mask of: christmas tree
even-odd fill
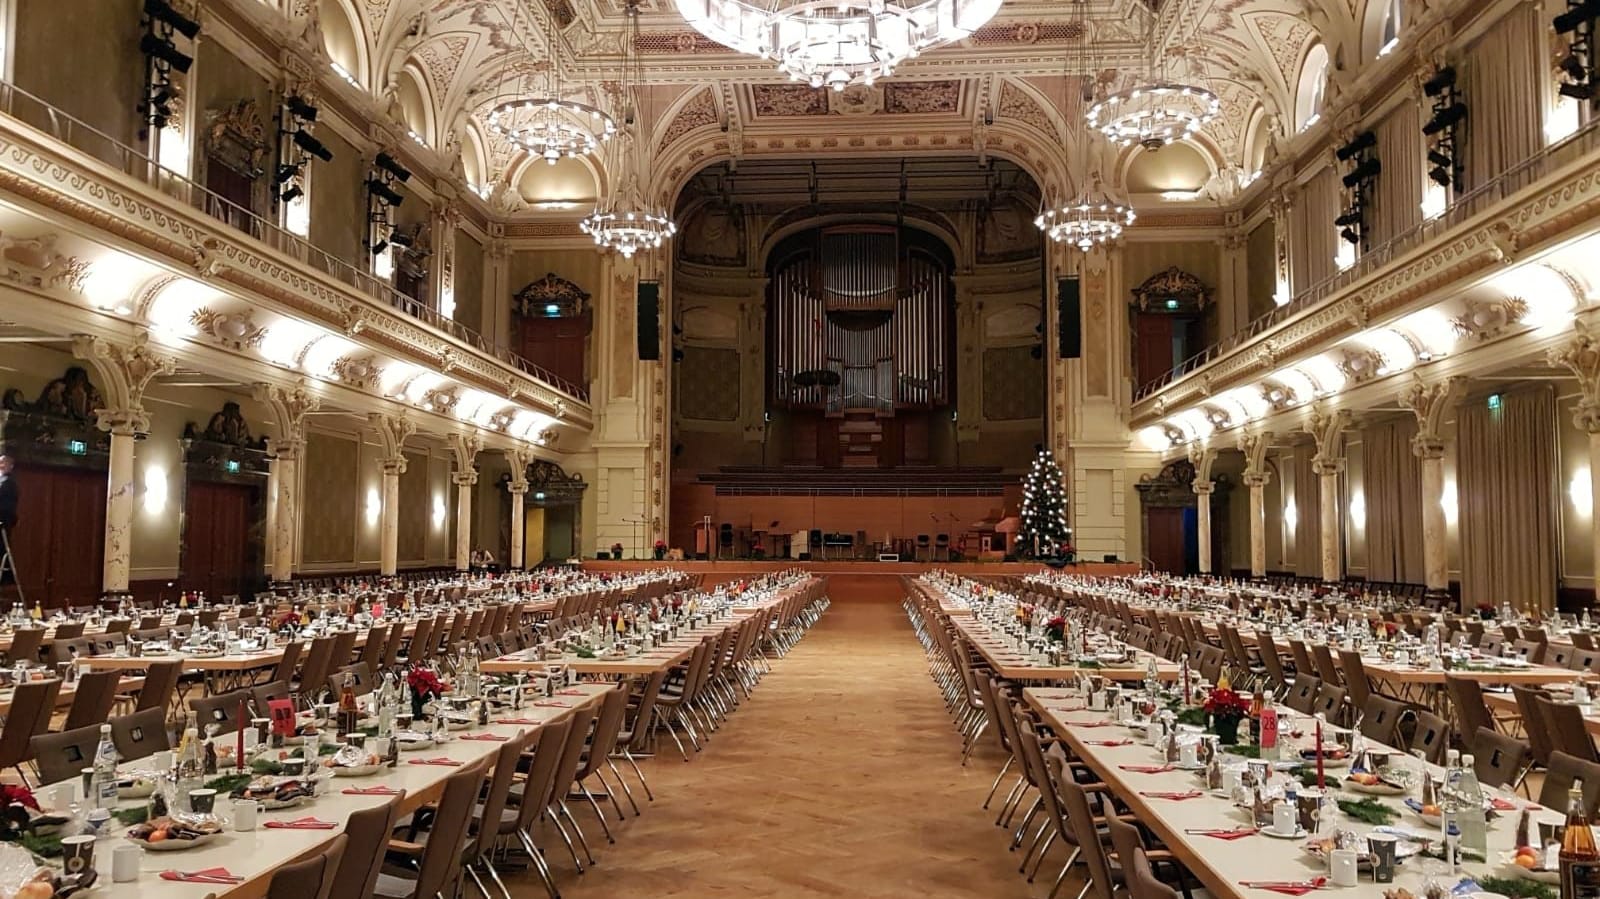
[[[1070,534],[1066,514],[1066,502],[1062,472],[1049,450],[1041,449],[1023,481],[1023,493],[1017,549],[1018,555],[1035,558],[1053,558],[1061,555],[1062,547],[1070,542]]]

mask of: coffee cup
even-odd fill
[[[234,826],[237,831],[252,831],[256,829],[259,809],[259,804],[256,800],[242,799],[233,802],[233,810]]]
[[[1299,791],[1296,797],[1298,823],[1301,828],[1310,831],[1315,829],[1323,798],[1323,791],[1313,788],[1306,788]]]
[[[137,881],[139,872],[142,853],[139,848],[131,845],[117,846],[112,852],[112,882],[123,883]]]
[[[1367,835],[1367,841],[1372,860],[1375,883],[1387,883],[1393,881],[1395,872],[1397,848],[1397,838],[1391,834],[1373,833]]]
[[[1330,854],[1330,873],[1333,884],[1339,887],[1356,887],[1358,874],[1358,856],[1356,851],[1352,849],[1334,849]]]
[[[96,837],[88,834],[61,837],[62,859],[64,872],[69,875],[76,875],[94,868],[94,852]]]
[[[1195,767],[1199,764],[1198,759],[1198,743],[1194,742],[1185,742],[1180,747],[1180,764],[1185,767]]]
[[[216,789],[203,788],[190,790],[188,794],[191,812],[198,815],[208,815],[214,812],[217,793]]]
[[[1272,827],[1275,832],[1281,835],[1291,835],[1297,833],[1298,821],[1297,808],[1287,801],[1281,801],[1273,805]]]

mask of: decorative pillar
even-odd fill
[[[268,528],[272,549],[271,578],[274,584],[284,585],[291,581],[295,568],[295,547],[301,518],[298,463],[305,446],[305,417],[320,406],[320,400],[309,390],[309,382],[303,379],[290,389],[264,383],[253,384],[253,398],[266,405],[275,420],[277,435],[269,440],[270,460],[269,493],[273,498],[273,514]]]
[[[130,346],[95,337],[75,335],[73,345],[74,356],[89,362],[101,377],[106,407],[94,410],[99,428],[110,433],[110,460],[108,476],[102,588],[104,594],[124,594],[128,593],[134,493],[134,447],[136,438],[149,432],[149,417],[142,405],[144,393],[153,378],[176,370],[172,357],[159,355],[149,346],[149,332],[141,331]]]
[[[1242,481],[1249,489],[1249,528],[1251,577],[1256,578],[1266,577],[1265,489],[1270,481],[1271,472],[1265,463],[1265,456],[1272,439],[1272,432],[1248,433],[1240,435],[1239,448],[1245,455],[1246,465],[1242,475]]]
[[[1342,548],[1339,509],[1340,475],[1345,471],[1344,444],[1345,430],[1350,426],[1351,416],[1347,410],[1327,411],[1318,407],[1313,409],[1305,430],[1314,438],[1317,450],[1312,461],[1312,468],[1319,478],[1320,550],[1320,564],[1322,579],[1327,582],[1336,582],[1342,578]]]
[[[504,450],[510,471],[510,481],[507,488],[511,500],[510,543],[507,564],[507,569],[516,570],[524,569],[525,537],[525,497],[529,490],[527,470],[532,460],[531,452],[518,448]]]
[[[1418,431],[1411,442],[1413,451],[1420,461],[1423,550],[1426,587],[1431,592],[1445,592],[1448,588],[1448,536],[1443,504],[1444,488],[1444,458],[1446,446],[1440,430],[1444,414],[1456,401],[1463,379],[1457,377],[1429,385],[1417,374],[1412,386],[1402,397],[1402,402],[1417,417]]]
[[[442,204],[434,209],[430,221],[431,239],[435,257],[429,273],[431,293],[436,302],[436,307],[442,317],[455,320],[456,303],[455,290],[455,263],[456,231],[461,219],[461,212],[454,196],[454,191],[442,184]],[[481,333],[487,333],[482,321],[464,323],[469,327]]]
[[[1250,321],[1247,266],[1247,236],[1240,227],[1233,227],[1217,238],[1216,243],[1219,251],[1218,316],[1218,332],[1224,336],[1231,335],[1243,329]],[[1229,213],[1229,217],[1237,217],[1237,213]]]
[[[416,433],[416,425],[403,413],[396,415],[387,415],[380,413],[369,413],[369,422],[377,431],[384,453],[382,460],[382,506],[380,532],[380,574],[385,577],[397,574],[398,556],[398,495],[399,477],[408,469],[403,450],[405,441]]]
[[[1212,529],[1211,500],[1216,485],[1209,475],[1218,451],[1201,443],[1190,445],[1189,458],[1196,472],[1190,488],[1196,496],[1198,559],[1199,573],[1203,575],[1212,573]]]
[[[1273,195],[1270,201],[1270,211],[1273,223],[1274,247],[1274,284],[1273,303],[1279,306],[1287,304],[1293,297],[1292,266],[1289,240],[1293,199],[1292,188],[1286,187]]]
[[[471,547],[473,494],[479,477],[475,467],[475,458],[482,447],[481,437],[475,433],[469,435],[451,434],[450,444],[456,467],[451,479],[458,489],[455,552],[456,570],[465,571],[469,569]]]
[[[1588,434],[1589,442],[1589,470],[1591,481],[1591,538],[1593,545],[1593,563],[1592,586],[1600,603],[1600,491],[1593,484],[1600,477],[1600,339],[1579,319],[1574,324],[1575,335],[1566,343],[1550,350],[1548,356],[1550,363],[1569,369],[1576,377],[1581,393],[1575,407],[1574,424]]]

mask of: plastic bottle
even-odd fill
[[[92,797],[94,808],[114,808],[117,801],[117,776],[116,771],[118,756],[111,734],[111,724],[105,723],[100,726],[100,738],[94,759],[93,769],[94,793]]]
[[[1486,817],[1483,809],[1484,797],[1474,769],[1474,757],[1470,754],[1462,754],[1459,777],[1459,788],[1462,810],[1458,825],[1461,832],[1461,847],[1464,855],[1471,861],[1488,861]]]

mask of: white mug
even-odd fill
[[[239,831],[252,831],[256,829],[259,809],[259,804],[256,800],[242,799],[234,802],[232,807],[235,829]]]
[[[1273,829],[1277,834],[1286,835],[1297,833],[1298,828],[1298,817],[1296,807],[1287,801],[1281,801],[1274,804],[1273,809]]]
[[[51,808],[56,811],[67,811],[76,799],[79,782],[75,780],[67,780],[55,785],[52,789]]]
[[[1105,691],[1097,691],[1091,690],[1089,694],[1089,710],[1102,711],[1106,710],[1106,697],[1107,695]]]
[[[1198,765],[1198,744],[1194,742],[1186,742],[1180,745],[1180,763],[1186,767],[1194,767]]]
[[[1331,878],[1335,886],[1342,887],[1351,887],[1357,885],[1357,872],[1358,868],[1357,853],[1354,849],[1335,849],[1330,854],[1330,868]]]
[[[119,883],[132,882],[138,879],[142,852],[137,846],[123,845],[112,850],[112,881]]]
[[[1241,783],[1241,770],[1235,767],[1225,767],[1223,770],[1223,790],[1231,796]]]

